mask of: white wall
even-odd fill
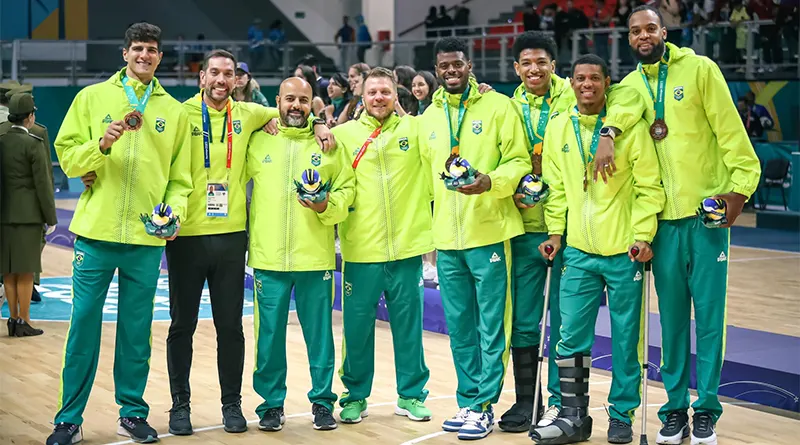
[[[462,3],[462,0],[402,0],[402,6],[399,0],[395,6],[395,27],[398,35],[424,20],[431,5],[436,6],[438,11],[439,5],[444,5],[448,8]],[[523,5],[525,0],[472,0],[464,5],[470,10],[470,25],[480,25],[488,23],[491,19],[496,19],[500,14],[512,11],[515,6]],[[423,26],[401,37],[401,40],[416,40],[425,38],[425,31]]]
[[[328,42],[333,43],[333,37],[342,25],[342,16],[347,15],[353,17],[361,12],[361,0],[272,0],[272,2],[296,27],[302,31],[311,42]],[[319,46],[320,51],[335,61],[339,61],[339,50],[334,46]],[[306,17],[299,19],[295,17],[295,12],[304,12]],[[351,20],[352,27],[355,21]]]

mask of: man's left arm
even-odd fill
[[[759,160],[751,143],[734,104],[727,84],[719,68],[712,60],[701,58],[703,62],[700,68],[700,86],[705,114],[722,152],[723,161],[730,174],[732,189],[717,196],[726,201],[728,223],[726,227],[731,225],[741,212],[743,205],[755,191],[759,183],[761,172]]]
[[[643,96],[633,86],[617,84],[612,86],[608,89],[607,102],[607,116],[603,126],[609,128],[615,133],[614,137],[618,137],[623,133],[630,130],[644,115],[647,106]],[[599,174],[605,183],[612,176],[616,170],[616,166],[614,162],[614,138],[609,134],[605,134],[600,138],[595,156],[593,179],[596,183]]]
[[[510,99],[507,99],[505,111],[497,114],[497,119],[501,121],[499,140],[500,159],[497,167],[486,175],[492,180],[488,193],[498,199],[508,198],[514,194],[521,178],[533,170],[527,148],[527,138],[524,132],[523,124]]]
[[[629,159],[633,180],[632,226],[635,240],[651,243],[656,233],[658,223],[657,216],[663,209],[666,201],[666,196],[661,181],[659,164],[654,143],[650,136],[645,120],[641,124],[632,128],[626,138],[625,143],[630,151]]]
[[[191,172],[191,132],[187,114],[182,108],[180,111],[176,139],[173,147],[171,161],[169,169],[168,181],[164,198],[164,202],[172,207],[173,213],[177,216],[185,217],[187,208],[188,197],[193,188]]]
[[[307,124],[313,128],[315,135],[315,139],[322,151],[326,153],[334,149],[336,144],[334,135],[323,121],[317,121],[313,115],[310,115],[307,120]],[[280,117],[279,110],[276,108],[260,106],[256,104],[254,111],[256,113],[256,120],[260,123],[259,127],[273,136],[278,134],[277,122]]]
[[[328,156],[334,156],[336,173],[332,180],[331,189],[328,194],[327,206],[324,211],[318,213],[318,217],[323,224],[330,226],[340,223],[347,218],[350,206],[354,202],[356,187],[355,173],[349,161],[346,149],[340,149]]]

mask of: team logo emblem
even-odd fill
[[[568,144],[565,144],[562,148],[562,152],[567,153],[569,152],[569,148]]]
[[[80,266],[83,264],[84,258],[84,253],[80,252],[75,252],[75,265],[79,267]]]
[[[192,130],[192,136],[193,136],[197,137],[202,136],[202,131],[196,126],[194,126]]]
[[[429,140],[433,140],[436,139],[436,134],[435,132],[431,132],[430,137],[429,135]]]
[[[255,282],[255,288],[258,293],[261,293],[263,288],[262,282],[260,279],[256,279]]]
[[[155,122],[155,128],[157,132],[161,133],[165,130],[165,126],[166,124],[165,119],[161,118],[157,118]]]
[[[317,166],[319,166],[321,163],[321,154],[317,153],[313,153],[311,156],[311,161],[312,165]]]
[[[403,137],[399,139],[399,146],[402,151],[407,151],[409,148],[409,144],[408,139],[407,137]]]
[[[263,159],[262,163],[272,163],[272,160],[270,155],[268,153],[264,159]]]
[[[472,123],[472,129],[474,134],[478,135],[482,133],[482,120],[474,120]]]
[[[237,134],[240,134],[242,130],[241,122],[240,120],[236,120],[232,122],[233,131]]]
[[[680,101],[683,99],[684,95],[684,87],[682,86],[678,86],[673,89],[673,96],[675,100]]]
[[[105,118],[104,118],[102,122],[105,123],[110,123],[112,122],[112,118],[111,118],[110,114],[107,114]]]
[[[331,271],[326,271],[323,277],[323,281],[327,281],[331,280],[332,276],[330,272]]]
[[[352,284],[348,282],[345,282],[344,285],[344,291],[346,296],[351,296],[352,294]]]

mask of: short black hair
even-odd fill
[[[579,65],[591,65],[600,66],[604,77],[609,77],[609,71],[607,63],[605,60],[593,54],[587,54],[577,58],[572,66],[572,72],[574,77],[575,68]]]
[[[469,48],[467,42],[456,37],[443,37],[436,42],[434,46],[434,58],[441,53],[462,52],[467,59]]]
[[[413,79],[416,75],[416,71],[413,67],[406,65],[400,65],[395,67],[393,71],[397,78],[397,83],[401,85],[410,90]]]
[[[548,53],[551,60],[555,60],[557,55],[557,45],[555,41],[550,35],[543,32],[535,31],[527,31],[516,37],[513,46],[513,54],[517,62],[522,51],[528,49],[541,49]]]
[[[144,22],[139,22],[131,25],[125,32],[125,48],[130,48],[132,42],[155,42],[160,52],[161,49],[161,30],[159,26]]]
[[[634,8],[631,12],[628,18],[627,22],[627,26],[630,27],[630,22],[632,15],[638,12],[645,11],[651,11],[655,13],[659,20],[659,25],[663,28],[663,17],[658,8],[650,5],[641,5]]]
[[[310,54],[307,54],[301,58],[297,63],[296,65],[298,66],[303,65],[311,67],[317,67],[318,63],[317,59],[314,55]]]
[[[220,49],[215,49],[210,51],[205,55],[202,66],[202,71],[207,71],[209,62],[212,58],[225,58],[230,59],[233,63],[235,69],[236,69],[237,61],[234,55],[226,50]]]

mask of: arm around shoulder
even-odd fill
[[[527,141],[522,122],[510,99],[505,98],[505,109],[497,114],[496,118],[500,127],[499,138],[500,161],[495,170],[486,174],[491,178],[491,187],[488,192],[499,199],[508,198],[514,194],[521,178],[530,172],[532,168],[530,157],[527,150]]]

